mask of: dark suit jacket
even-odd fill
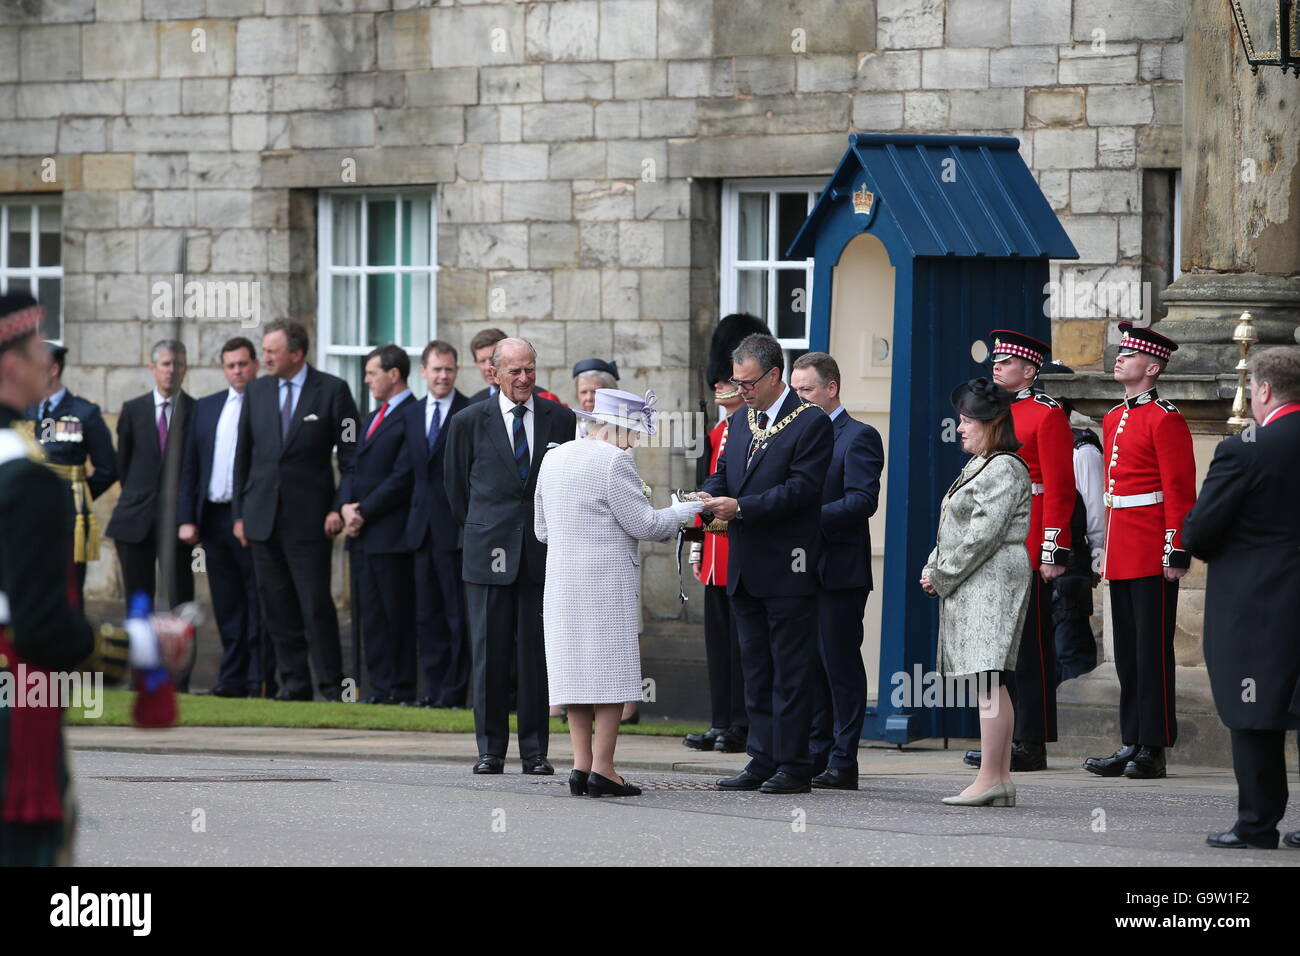
[[[279,379],[273,375],[256,379],[248,384],[241,412],[235,465],[233,518],[244,522],[244,533],[250,540],[265,541],[271,537],[279,520],[280,534],[296,540],[309,541],[324,538],[324,518],[336,506],[332,454],[337,446],[338,469],[344,477],[351,472],[358,442],[362,436],[360,416],[349,388],[342,379],[309,366],[287,438],[281,440]]]
[[[1193,555],[1208,562],[1204,617],[1204,653],[1216,707],[1225,726],[1235,729],[1284,729],[1300,727],[1300,499],[1295,490],[1300,467],[1300,413],[1292,413],[1253,430],[1251,442],[1237,434],[1219,443],[1196,503],[1182,525],[1183,543]],[[1242,700],[1247,687],[1253,688],[1253,701]]]
[[[430,535],[435,549],[445,551],[460,551],[463,534],[462,528],[453,515],[447,497],[444,481],[447,439],[450,420],[471,403],[460,391],[453,391],[449,413],[440,430],[432,450],[428,450],[425,423],[425,400],[419,400],[410,408],[405,409],[406,449],[407,462],[414,475],[412,493],[405,531],[407,547],[413,551],[421,549]]]
[[[336,511],[346,503],[358,502],[363,520],[360,536],[346,539],[346,550],[373,554],[407,553],[405,530],[410,504],[413,472],[406,453],[406,416],[414,406],[423,404],[411,395],[383,419],[370,437],[366,438],[378,410],[367,416],[359,435],[360,440],[352,471],[342,477],[336,501]]]
[[[757,449],[747,469],[746,460],[751,438],[746,409],[740,409],[732,418],[727,443],[715,473],[707,479],[702,489],[712,495],[737,498],[742,515],[728,524],[729,561],[727,591],[732,595],[743,579],[750,594],[769,598],[816,595],[820,586],[818,569],[821,544],[820,503],[834,444],[830,419],[815,405],[799,414],[792,422]],[[778,423],[802,403],[792,389],[776,415]]]
[[[152,391],[125,402],[117,423],[118,443],[117,459],[122,483],[121,493],[105,533],[110,538],[129,543],[143,543],[153,530],[159,504],[158,497],[168,468],[158,444],[158,431],[153,395]],[[196,401],[183,390],[176,399],[168,432],[167,461],[183,452],[185,431]]]
[[[561,444],[575,438],[576,418],[571,409],[534,395],[533,402],[535,419],[531,464],[526,483],[520,481],[499,403],[496,399],[471,405],[451,418],[445,453],[444,486],[453,517],[463,525],[463,581],[487,585],[511,585],[517,578],[521,553],[526,547],[529,577],[539,584],[544,581],[546,547],[536,539],[534,528],[534,494],[537,476],[549,443]]]
[[[823,541],[820,569],[823,589],[872,588],[871,545],[868,519],[877,511],[884,446],[876,428],[852,418],[845,409],[832,421],[834,448],[823,489],[821,513],[821,526]]]
[[[177,512],[177,524],[201,524],[207,503],[207,494],[212,472],[217,426],[229,393],[227,388],[197,400],[189,425],[185,430],[185,442],[180,477],[180,489]]]

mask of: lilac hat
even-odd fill
[[[586,420],[614,425],[650,435],[655,435],[657,412],[654,407],[657,397],[652,390],[648,390],[644,397],[625,391],[614,389],[601,388],[596,390],[593,411],[589,413],[579,409],[574,409],[575,415]]]

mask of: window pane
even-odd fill
[[[786,251],[806,219],[808,212],[808,199],[806,193],[779,193],[778,198],[778,244],[777,255],[779,259],[787,260],[791,257],[786,255]]]
[[[361,264],[361,234],[360,230],[361,210],[360,200],[335,197],[333,201],[333,265],[356,266]]]
[[[768,256],[768,223],[769,193],[743,193],[739,194],[738,229],[738,259],[743,260],[766,260]]]
[[[331,322],[332,344],[343,345],[361,345],[360,318],[361,314],[360,293],[361,289],[359,276],[333,276],[332,280],[331,313]]]
[[[11,277],[8,280],[7,288],[3,290],[9,293],[20,292],[31,292],[31,283],[29,279],[25,277]]]
[[[430,245],[430,226],[429,221],[431,202],[428,196],[404,197],[402,203],[402,227],[401,264],[423,266],[432,265]]]
[[[781,339],[801,339],[806,336],[807,298],[807,271],[803,269],[785,269],[777,272],[777,329],[776,336]]]
[[[39,233],[38,266],[57,266],[61,264],[61,207],[54,205],[42,205],[39,209]]]
[[[38,284],[39,291],[36,297],[46,310],[41,334],[45,339],[54,340],[61,338],[61,286],[62,280],[57,278],[46,278],[40,280]]]
[[[27,205],[9,207],[8,266],[27,268],[31,266],[31,223],[32,207]]]
[[[390,199],[373,199],[368,203],[367,250],[367,265],[391,265],[395,264],[396,240],[396,200]]]
[[[391,274],[366,276],[367,286],[367,316],[368,320],[366,344],[377,346],[395,342],[396,291],[395,276]]]
[[[740,312],[752,314],[766,321],[768,317],[768,297],[767,292],[768,270],[754,270],[746,269],[737,271],[737,307]]]
[[[430,301],[431,275],[427,273],[405,274],[401,276],[403,309],[404,313],[401,330],[401,337],[397,343],[409,347],[423,347],[430,340]]]
[[[359,411],[366,413],[371,407],[372,403],[370,394],[364,383],[364,360],[362,356],[332,356],[330,362],[331,366],[329,371],[343,379],[348,385]]]

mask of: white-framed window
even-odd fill
[[[723,182],[721,227],[720,316],[745,311],[765,321],[785,351],[787,373],[793,360],[808,350],[810,306],[813,277],[813,259],[786,259],[785,252],[815,204],[824,180],[819,178],[731,179]]]
[[[417,396],[424,393],[424,382],[418,372],[419,356],[427,342],[436,336],[436,281],[437,265],[435,192],[432,187],[330,190],[319,193],[318,224],[318,330],[317,361],[320,368],[346,379],[361,410],[372,404],[364,384],[364,356],[378,346],[392,343],[402,346],[412,357],[411,385]]]
[[[27,291],[45,306],[45,319],[41,334],[44,338],[62,344],[63,322],[62,294],[63,274],[62,249],[62,198],[58,194],[45,195],[0,196],[0,293]]]

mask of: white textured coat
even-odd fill
[[[999,454],[987,460],[973,456],[944,499],[936,546],[926,562],[926,571],[941,600],[937,658],[937,668],[947,676],[1013,669],[1027,610],[1032,573],[1026,545],[1030,522],[1031,484],[1027,467],[1017,455]]]
[[[535,491],[535,532],[539,541],[548,544],[543,614],[550,705],[616,703],[642,699],[638,627],[641,589],[638,541],[666,541],[680,524],[670,509],[654,510],[645,496],[631,453],[600,439],[570,441],[549,451],[542,462]]]

